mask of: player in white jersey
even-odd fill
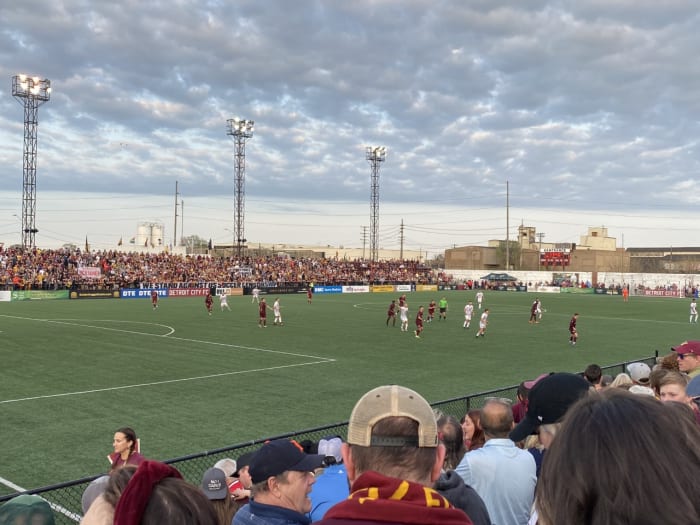
[[[470,301],[465,305],[464,309],[464,313],[465,319],[463,324],[463,328],[469,328],[473,313],[474,307],[471,301]]]
[[[274,303],[273,304],[273,308],[274,318],[273,325],[283,325],[281,314],[280,298],[276,298]]]
[[[478,291],[476,295],[476,299],[479,311],[480,309],[481,311],[484,295],[482,291]]]
[[[543,309],[541,301],[538,299],[536,310],[538,320],[539,322],[542,318]]]
[[[483,337],[485,336],[485,332],[488,322],[489,310],[487,307],[481,315],[479,323],[479,330],[477,334],[476,333],[476,337],[482,336]]]
[[[408,307],[405,301],[399,306],[399,310],[401,325],[400,329],[404,332],[408,331]]]
[[[690,304],[690,318],[689,322],[694,323],[692,322],[697,323],[698,321],[698,316],[696,299],[694,298],[693,298]]]
[[[230,311],[230,308],[227,302],[227,296],[225,292],[221,292],[220,296],[219,294],[221,312],[222,311],[226,308]]]
[[[252,291],[252,298],[251,303],[255,302],[259,303],[259,297],[260,291],[256,286]]]

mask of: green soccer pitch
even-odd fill
[[[444,293],[408,293],[410,332],[385,325],[387,305],[400,294],[315,295],[312,304],[307,304],[305,295],[281,295],[284,327],[272,326],[273,314],[268,312],[268,328],[257,327],[257,308],[249,296],[228,298],[231,311],[221,311],[216,297],[212,317],[206,314],[203,298],[164,298],[155,312],[147,300],[30,301],[0,304],[0,425],[3,445],[0,454],[0,494],[14,492],[3,484],[4,480],[28,489],[106,471],[115,429],[131,425],[141,438],[143,455],[153,459],[166,459],[346,419],[358,397],[379,384],[398,383],[417,390],[432,402],[511,385],[548,371],[579,371],[592,362],[605,365],[648,356],[688,339],[700,338],[698,325],[688,324],[688,300],[631,297],[627,304],[618,296],[539,294],[546,312],[540,325],[527,324],[534,293],[486,292],[484,305],[492,311],[486,337],[474,338],[480,312],[476,309],[470,330],[462,328],[465,301],[475,299],[472,291],[444,292],[449,302],[448,320],[426,324],[422,340],[412,336],[417,307],[439,299]],[[568,346],[568,321],[578,311],[579,344]]]

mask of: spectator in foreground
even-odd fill
[[[398,385],[376,387],[368,392],[356,403],[349,420],[347,443],[343,444],[342,454],[352,486],[349,498],[331,508],[319,523],[327,525],[379,524],[384,523],[463,525],[473,523],[463,511],[455,508],[431,486],[439,477],[445,454],[445,446],[439,443],[436,421],[431,407],[418,393]]]
[[[500,525],[522,525],[527,523],[533,501],[536,481],[536,465],[533,456],[528,452],[516,447],[514,442],[508,437],[514,426],[511,403],[507,398],[487,398],[481,413],[481,422],[487,442],[482,448],[467,453],[455,470],[463,479],[465,483],[472,486],[483,500],[494,523]]]
[[[252,498],[249,503],[240,508],[233,518],[232,525],[259,525],[263,524],[308,525],[311,521],[307,515],[311,509],[311,501],[308,496],[315,481],[314,471],[322,465],[324,457],[317,455],[305,454],[298,445],[284,439],[267,442],[255,454],[248,469],[252,480]]]
[[[485,442],[483,431],[480,420],[481,416],[481,409],[472,409],[464,416],[460,422],[462,426],[465,446],[468,451],[475,450],[482,447]]]
[[[439,437],[446,449],[446,454],[441,475],[435,483],[434,488],[456,507],[463,510],[472,521],[474,525],[491,525],[491,521],[485,505],[481,498],[471,486],[465,484],[463,480],[454,470],[461,460],[466,451],[463,438],[461,425],[453,416],[441,415],[437,420]]]
[[[676,353],[680,371],[687,373],[692,378],[700,375],[700,341],[687,341],[673,348]]]
[[[137,467],[133,465],[127,465],[113,472],[109,475],[101,493],[95,495],[94,499],[88,504],[83,517],[81,521],[81,525],[111,525],[114,521],[114,512],[121,495],[136,471]]]
[[[341,453],[342,439],[337,436],[330,436],[319,441],[318,446],[318,453],[324,457],[324,468],[316,477],[316,481],[312,488],[310,495],[312,506],[309,516],[312,521],[319,521],[332,506],[348,497],[349,493],[349,484]]]
[[[596,364],[589,364],[584,371],[583,375],[586,380],[597,390],[601,389],[602,370],[600,366]]]
[[[199,488],[184,481],[178,471],[168,465],[155,461],[147,460],[141,463],[121,495],[115,509],[114,525],[153,525],[166,523],[170,525],[212,525],[217,523],[217,517],[209,501]]]
[[[24,494],[13,498],[0,507],[0,525],[55,525],[55,520],[54,515],[48,502],[39,496]]]
[[[146,459],[140,453],[140,442],[137,437],[135,431],[129,427],[122,427],[115,432],[113,440],[113,446],[114,452],[108,456],[111,466],[112,471],[124,466],[128,464],[137,466]]]
[[[205,472],[202,479],[201,487],[204,494],[210,501],[218,518],[217,525],[230,525],[237,508],[229,493],[226,473],[221,469],[217,467],[212,467]]]
[[[690,417],[683,416],[679,410],[671,410],[651,397],[634,395],[612,389],[596,395],[585,397],[572,407],[562,423],[562,427],[547,454],[538,486],[536,509],[539,516],[539,525],[642,524],[665,523],[683,524],[700,523],[700,499],[693,488],[697,486],[697,475],[700,470],[700,430]]]

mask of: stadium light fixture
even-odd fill
[[[379,172],[380,164],[386,160],[387,150],[386,146],[368,146],[366,149],[366,159],[370,162],[371,170],[371,185],[370,208],[370,261],[378,261],[378,219],[379,197]]]
[[[22,222],[22,246],[26,248],[35,248],[35,237],[38,230],[36,226],[36,167],[37,147],[38,107],[51,99],[51,81],[37,76],[31,77],[23,74],[19,74],[12,77],[12,96],[24,106],[24,139],[23,162],[23,177]]]
[[[234,239],[236,246],[237,257],[241,257],[242,250],[247,241],[245,237],[244,228],[245,202],[245,144],[248,139],[252,138],[254,130],[254,121],[236,117],[231,119],[227,120],[227,135],[233,137],[235,147],[234,156]]]

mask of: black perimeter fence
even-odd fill
[[[300,441],[309,440],[314,442],[331,435],[336,435],[347,438],[347,421],[256,440],[198,453],[165,461],[179,470],[185,479],[199,487],[204,472],[219,460],[227,457],[236,458],[245,453],[256,450],[260,445],[269,440],[282,438]],[[79,479],[7,495],[0,497],[0,504],[20,494],[37,494],[47,500],[53,508],[57,524],[66,524],[75,525],[82,517],[81,499],[84,491],[91,481],[105,474],[103,473]],[[512,386],[450,399],[432,404],[433,408],[459,419],[469,410],[482,407],[486,397],[504,397],[515,401],[518,385]],[[658,355],[602,367],[605,374],[614,376],[626,370],[626,365],[632,362],[644,362],[652,367],[656,362]]]

